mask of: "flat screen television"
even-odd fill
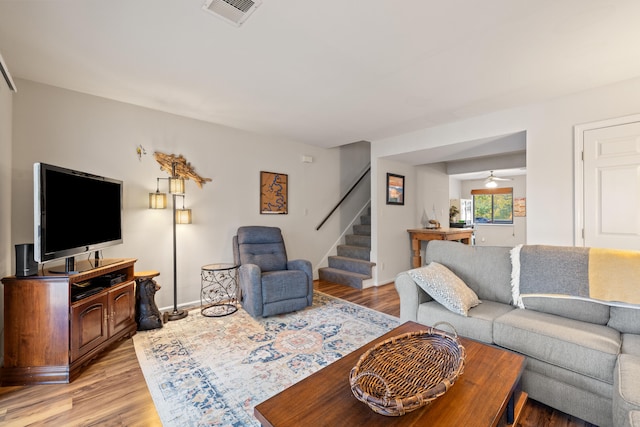
[[[34,163],[34,257],[36,261],[43,262],[65,258],[65,272],[75,271],[74,256],[122,243],[123,185],[122,181],[43,163]]]

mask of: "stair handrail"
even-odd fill
[[[367,168],[354,184],[350,188],[346,193],[340,200],[326,216],[316,228],[317,232],[332,215],[350,194],[371,170],[370,164],[368,164]]]

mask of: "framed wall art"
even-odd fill
[[[260,171],[260,214],[288,214],[288,175],[279,173]]]
[[[390,205],[404,205],[405,178],[404,176],[391,173],[387,173],[387,184],[386,188],[387,194],[386,203]]]
[[[513,201],[513,216],[516,217],[525,217],[526,215],[526,198],[514,198]]]

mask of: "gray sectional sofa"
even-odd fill
[[[414,321],[427,325],[442,321],[452,323],[458,334],[520,353],[527,357],[527,364],[522,377],[522,388],[533,399],[599,426],[640,426],[640,309],[640,305],[610,304],[592,300],[513,294],[512,281],[528,274],[541,283],[553,282],[551,287],[581,285],[586,273],[585,253],[578,249],[566,248],[566,255],[556,256],[565,248],[546,246],[524,246],[529,262],[516,271],[512,262],[514,248],[470,246],[455,242],[432,241],[427,244],[425,260],[428,266],[443,266],[477,295],[480,303],[461,312],[449,304],[450,290],[440,293],[441,278],[433,279],[432,271],[425,275],[418,269],[400,273],[394,281],[400,297],[401,321]],[[640,287],[640,277],[634,277],[635,286]],[[523,309],[514,304],[514,299],[518,299]],[[530,270],[537,263],[538,271]]]

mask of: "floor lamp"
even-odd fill
[[[157,186],[156,193],[149,193],[149,209],[164,209],[167,207],[166,198],[166,193],[160,193],[160,180],[168,180],[169,193],[172,195],[172,222],[173,244],[173,298],[174,300],[173,311],[164,313],[163,318],[169,321],[182,319],[188,315],[187,310],[179,310],[177,306],[177,237],[176,228],[177,224],[190,224],[192,221],[191,210],[184,207],[185,189],[185,181],[191,178],[201,187],[203,183],[211,179],[199,177],[191,166],[182,156],[168,155],[157,152],[153,154],[163,170],[170,171],[170,178],[157,178]],[[177,198],[182,197],[182,209],[177,209]]]

